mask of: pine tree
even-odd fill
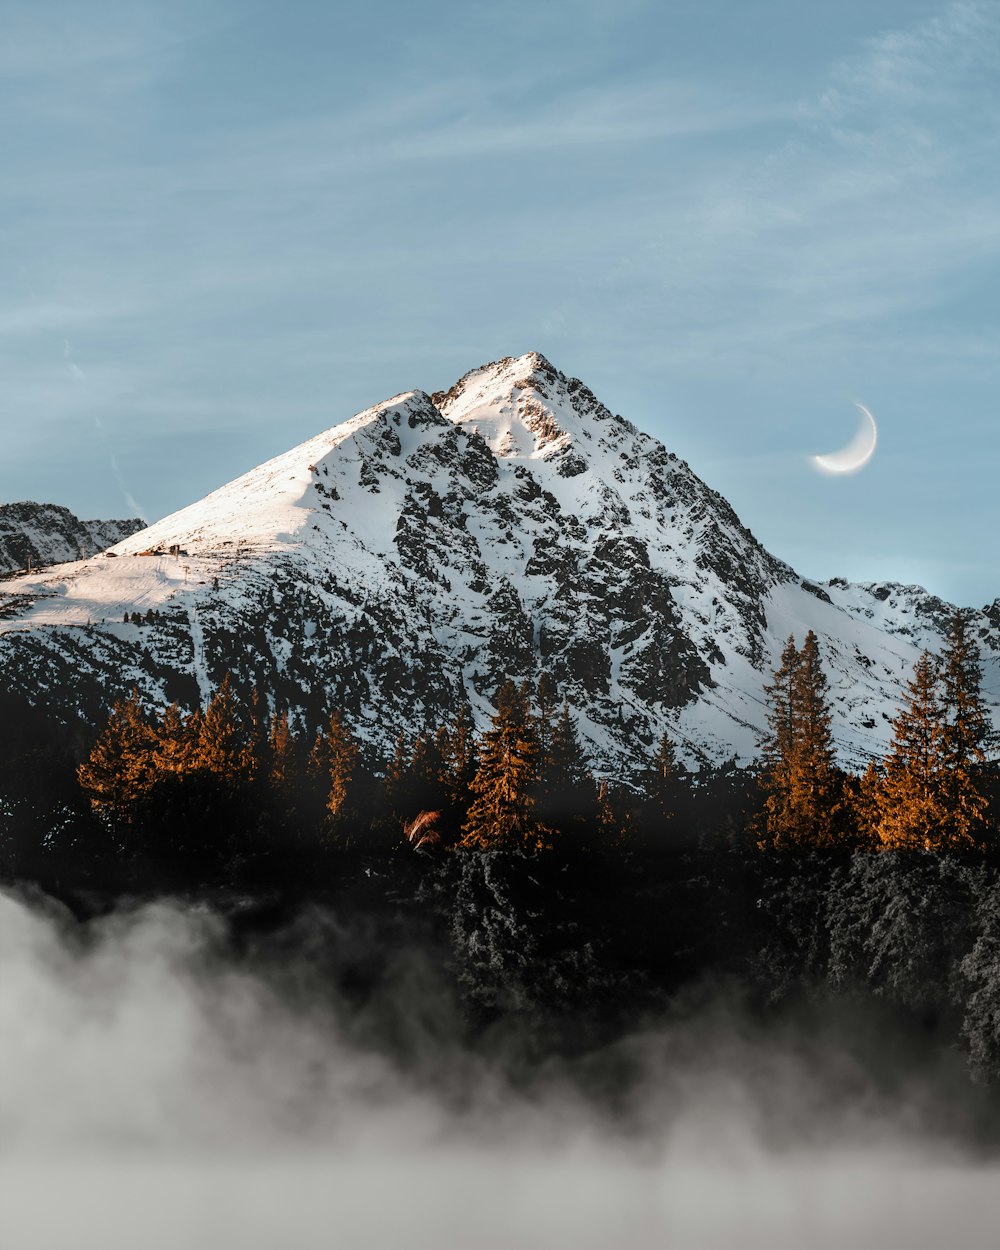
[[[782,650],[779,667],[774,671],[772,681],[764,685],[767,712],[768,732],[763,742],[760,784],[765,796],[763,811],[757,831],[757,841],[761,848],[778,847],[794,839],[794,817],[791,811],[790,796],[791,783],[790,774],[794,743],[794,680],[799,658],[793,635],[789,636]]]
[[[561,833],[571,833],[581,836],[594,825],[596,817],[596,787],[585,752],[581,744],[574,719],[568,704],[564,701],[558,717],[552,721],[540,767],[535,816],[542,824]]]
[[[249,780],[252,770],[252,747],[248,723],[234,695],[227,675],[209,702],[198,723],[198,730],[195,765],[198,770],[211,775],[230,789],[235,789]]]
[[[303,805],[308,803],[305,754],[302,741],[294,731],[287,710],[283,709],[280,713],[272,714],[268,725],[266,745],[259,767],[256,789],[260,796],[260,807],[268,813],[270,823],[281,830],[298,830],[301,821]]]
[[[534,694],[534,712],[539,763],[542,767],[549,754],[550,742],[554,731],[559,704],[557,687],[549,671],[542,671],[537,681]]]
[[[828,703],[828,683],[822,668],[816,634],[810,630],[799,653],[792,685],[793,711],[793,739],[790,774],[790,801],[798,844],[817,848],[832,845],[835,839],[838,818],[842,812],[843,786],[836,762],[831,728],[832,718]]]
[[[445,766],[440,743],[437,735],[425,731],[418,734],[414,741],[410,759],[411,801],[413,811],[442,808],[445,798],[443,776]]]
[[[918,658],[906,690],[906,702],[893,722],[893,736],[890,751],[873,785],[875,833],[883,847],[890,849],[937,849],[945,836],[948,819],[943,714],[938,695],[938,677],[934,657],[926,651]]]
[[[794,637],[790,635],[786,641],[781,654],[779,667],[774,671],[771,683],[763,685],[768,707],[768,724],[770,732],[765,742],[764,759],[766,765],[781,765],[791,757],[795,735],[795,706],[794,702],[795,678],[799,662],[799,656]]]
[[[298,740],[292,730],[287,709],[271,717],[267,738],[267,775],[269,788],[279,794],[291,794],[301,783],[301,760]]]
[[[765,795],[763,813],[758,832],[758,843],[763,847],[809,849],[830,846],[837,840],[838,823],[843,811],[843,785],[835,761],[826,678],[823,672],[816,635],[810,629],[801,650],[797,650],[793,636],[787,640],[772,681],[764,687],[768,703],[769,734],[765,742],[760,783]]]
[[[200,716],[196,713],[186,718],[176,704],[172,704],[162,714],[151,732],[155,743],[152,755],[153,768],[160,779],[166,776],[180,778],[193,770],[196,764],[198,741],[200,734]]]
[[[464,849],[485,851],[493,850],[537,849],[548,837],[537,825],[533,816],[535,786],[538,770],[538,747],[534,720],[530,713],[526,691],[507,681],[497,692],[495,713],[489,730],[484,734],[479,753],[479,767],[471,785],[474,800],[470,808],[459,845]]]
[[[943,707],[942,742],[943,763],[946,771],[945,800],[947,811],[945,843],[954,847],[967,847],[981,842],[985,834],[988,803],[985,774],[986,752],[992,739],[992,731],[981,692],[982,675],[978,648],[971,636],[968,612],[958,610],[949,622],[939,674],[941,699]]]
[[[128,699],[116,701],[106,725],[86,760],[77,769],[77,779],[95,811],[131,824],[138,814],[141,801],[150,793],[156,777],[153,758],[156,741],[152,729],[143,712],[138,692],[133,690]]]
[[[664,731],[645,773],[643,789],[644,822],[647,826],[661,829],[670,822],[673,816],[674,793],[677,779],[677,766],[672,742],[668,732]]]
[[[386,764],[381,787],[384,805],[391,818],[397,821],[411,815],[408,794],[408,783],[410,763],[412,753],[410,739],[402,729],[397,735],[392,756]]]
[[[596,838],[601,846],[618,851],[631,841],[634,836],[634,796],[622,787],[615,787],[603,778],[596,786]]]
[[[474,722],[468,703],[462,702],[450,724],[445,728],[441,745],[442,767],[446,793],[453,812],[465,814],[472,801],[472,783],[478,770],[478,756]]]
[[[433,810],[440,812],[446,801],[445,763],[442,756],[445,745],[438,734],[422,731],[411,741],[401,734],[397,740],[394,757],[387,768],[383,788],[388,807],[396,820],[411,821],[420,811]]]
[[[318,734],[309,757],[309,771],[316,778],[325,795],[325,812],[328,820],[335,826],[343,826],[354,813],[352,809],[357,776],[361,769],[359,747],[345,724],[339,710],[330,714],[326,728]]]
[[[262,790],[266,790],[269,782],[270,752],[270,733],[273,723],[273,717],[269,714],[267,704],[258,687],[254,685],[249,706],[245,714],[245,726],[247,737],[247,776],[251,784],[258,784]]]

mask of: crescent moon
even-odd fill
[[[853,439],[841,450],[823,455],[814,455],[812,459],[815,466],[821,471],[828,474],[840,474],[856,472],[866,465],[873,456],[877,443],[877,427],[873,415],[863,404],[854,404],[862,414],[862,422]]]

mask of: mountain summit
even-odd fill
[[[816,630],[831,681],[837,743],[844,760],[855,763],[884,748],[902,684],[922,646],[937,646],[951,607],[913,586],[809,582],[763,549],[725,501],[664,446],[603,406],[584,384],[560,373],[538,353],[475,368],[446,392],[400,394],[318,435],[95,557],[0,585],[0,672],[39,703],[66,701],[92,716],[134,685],[151,701],[192,705],[206,698],[224,676],[313,722],[337,706],[374,750],[384,751],[399,730],[440,723],[464,699],[482,724],[499,682],[549,673],[576,714],[595,761],[606,770],[636,768],[665,728],[688,761],[755,756],[764,717],[763,689],[787,635]],[[995,604],[978,622],[991,695],[999,689],[1000,611]]]

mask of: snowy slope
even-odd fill
[[[75,560],[95,554],[120,541],[143,527],[144,522],[136,518],[125,520],[80,520],[67,509],[58,505],[20,502],[0,505],[0,572],[5,572]]]
[[[689,760],[754,756],[763,722],[763,688],[787,636],[816,629],[831,680],[838,746],[851,764],[883,749],[900,690],[921,647],[937,647],[950,608],[916,587],[808,583],[761,547],[722,498],[660,444],[605,408],[582,383],[559,374],[542,356],[531,354],[474,369],[447,392],[403,394],[353,417],[91,559],[0,585],[0,673],[42,701],[69,701],[93,716],[134,684],[152,700],[202,701],[227,673],[246,690],[255,685],[311,722],[339,705],[373,749],[385,749],[401,727],[437,723],[465,698],[484,721],[498,682],[549,671],[580,718],[580,727],[601,766],[620,771],[637,766],[665,727]],[[991,694],[1000,697],[1000,612],[994,607],[978,621]]]

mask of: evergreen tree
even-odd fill
[[[156,775],[153,758],[156,741],[153,731],[144,714],[138,693],[134,689],[128,699],[115,702],[105,727],[87,758],[77,769],[78,781],[94,810],[128,824],[138,815],[140,805],[152,788]]]
[[[301,754],[298,740],[291,728],[287,708],[270,718],[267,741],[267,775],[269,788],[280,794],[291,794],[301,783]]]
[[[297,828],[300,820],[307,790],[303,744],[291,727],[288,711],[284,710],[271,716],[268,727],[266,748],[258,775],[258,789],[261,793],[261,804],[269,813],[271,822],[279,828],[286,830]]]
[[[447,790],[443,752],[446,745],[438,733],[431,734],[425,731],[418,734],[411,742],[402,733],[397,740],[394,757],[387,768],[383,788],[388,808],[396,820],[410,821],[420,812],[429,810],[440,811],[447,800]]]
[[[542,671],[536,684],[534,696],[534,710],[539,766],[543,767],[548,757],[557,717],[557,709],[559,705],[557,688],[554,680],[549,672]]]
[[[247,737],[247,768],[248,778],[251,783],[257,783],[261,790],[266,791],[269,784],[269,772],[271,755],[270,732],[273,725],[273,717],[269,715],[266,701],[261,695],[258,687],[254,685],[249,706],[246,711],[245,722]]]
[[[248,722],[234,695],[227,675],[209,702],[197,725],[197,742],[195,754],[195,768],[211,775],[228,789],[235,789],[249,780],[252,772],[253,751]]]
[[[471,785],[474,800],[469,810],[460,844],[462,848],[482,851],[495,850],[537,849],[547,841],[547,834],[534,820],[535,786],[538,770],[538,748],[535,724],[530,712],[526,690],[508,681],[497,691],[495,712],[489,730],[484,734],[479,753],[479,767]]]
[[[346,726],[339,710],[330,714],[326,727],[318,734],[309,757],[309,771],[324,796],[324,823],[328,832],[335,834],[348,846],[355,841],[359,830],[361,815],[372,796],[368,794],[367,777],[361,761],[358,744]]]
[[[765,742],[760,783],[765,795],[762,817],[758,826],[758,844],[777,849],[826,847],[835,843],[843,810],[843,785],[835,762],[826,678],[823,672],[816,635],[810,629],[801,650],[797,650],[793,636],[787,640],[772,681],[764,687],[768,705],[769,734]]]
[[[632,840],[634,833],[634,796],[623,787],[613,785],[603,778],[596,786],[596,836],[600,846],[618,851]]]
[[[795,679],[799,662],[799,656],[794,637],[790,635],[786,641],[781,654],[779,667],[774,671],[771,683],[763,685],[767,703],[769,734],[765,741],[763,755],[765,766],[781,766],[791,757],[795,736]]]
[[[661,829],[670,822],[674,814],[675,789],[677,780],[677,766],[672,742],[668,732],[664,731],[645,773],[643,790],[644,822],[649,829]]]
[[[453,812],[465,814],[472,801],[472,783],[478,770],[478,756],[474,722],[469,704],[462,702],[450,724],[444,730],[441,744],[442,768],[448,801]]]
[[[407,734],[401,730],[397,735],[392,756],[386,765],[382,783],[382,794],[385,807],[393,820],[399,820],[411,815],[407,790],[411,755],[411,745]]]
[[[943,717],[942,730],[942,755],[946,772],[945,803],[947,809],[946,842],[955,848],[980,843],[985,833],[988,804],[986,786],[986,753],[991,741],[992,731],[981,692],[981,672],[979,652],[970,632],[968,611],[957,610],[949,622],[939,673]]]
[[[552,721],[546,740],[537,789],[536,818],[544,825],[561,833],[572,832],[579,836],[593,826],[596,816],[596,788],[587,758],[578,735],[574,718],[568,704],[564,701],[558,717]]]
[[[843,802],[843,785],[836,763],[831,727],[832,718],[828,703],[828,683],[822,668],[816,634],[810,630],[799,653],[793,680],[793,739],[790,774],[790,800],[798,843],[812,847],[824,847],[834,843]]]
[[[196,713],[186,718],[176,704],[171,704],[161,716],[151,732],[154,743],[152,758],[153,767],[159,779],[168,776],[176,778],[182,777],[194,769],[200,732],[200,716]]]
[[[948,822],[946,769],[944,759],[944,725],[935,660],[926,650],[918,659],[906,690],[907,701],[893,722],[893,736],[889,754],[871,784],[876,836],[883,847],[890,849],[938,849],[945,837]]]

